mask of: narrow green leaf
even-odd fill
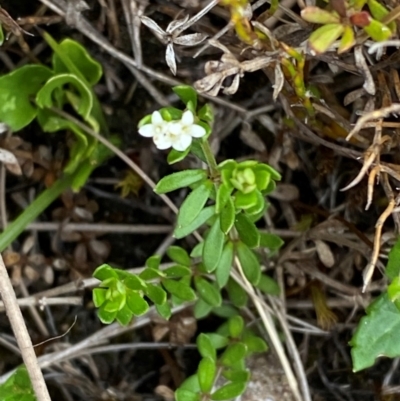
[[[197,373],[200,386],[202,393],[209,393],[213,386],[216,374],[217,369],[215,361],[209,357],[205,357],[200,361]]]
[[[176,401],[200,401],[200,396],[202,396],[198,393],[195,393],[188,390],[182,389],[177,389],[175,393]]]
[[[222,373],[223,377],[233,382],[247,382],[250,378],[251,375],[249,370],[224,370]]]
[[[177,226],[187,226],[193,222],[200,213],[204,207],[211,193],[213,186],[212,182],[207,180],[191,192],[186,198],[182,204],[179,211],[177,218]]]
[[[216,361],[216,349],[213,344],[210,338],[207,334],[201,333],[197,338],[196,342],[197,344],[198,350],[200,354],[203,358],[210,358],[214,361]]]
[[[170,259],[175,262],[179,265],[188,266],[190,266],[191,262],[191,260],[186,250],[185,251],[182,247],[176,246],[170,246],[167,250],[167,254]]]
[[[249,249],[247,245],[242,242],[238,242],[236,248],[237,254],[243,270],[244,274],[251,284],[255,285],[259,282],[261,275],[261,267],[259,261],[257,257],[251,249]]]
[[[340,23],[340,17],[337,13],[333,11],[329,11],[316,7],[312,6],[308,6],[301,11],[301,17],[308,22],[312,23],[323,24],[335,24]]]
[[[202,169],[192,169],[178,172],[172,174],[164,177],[158,182],[154,190],[157,194],[161,194],[166,193],[182,188],[187,187],[198,182],[207,179],[207,172]]]
[[[167,160],[168,164],[171,165],[177,163],[181,161],[188,155],[191,150],[191,149],[190,145],[185,151],[178,151],[174,149],[170,149],[172,150],[168,153]]]
[[[190,268],[189,268],[185,266],[178,265],[165,269],[163,272],[167,278],[179,278],[187,276],[190,276],[192,272]]]
[[[130,290],[127,290],[126,302],[128,306],[132,312],[135,316],[139,316],[142,315],[148,311],[149,307],[148,303],[146,302],[138,292]]]
[[[228,280],[227,289],[229,298],[235,307],[236,306],[237,308],[241,308],[247,305],[248,298],[247,294],[241,286],[232,279],[231,278]]]
[[[238,232],[241,241],[251,248],[255,248],[259,246],[260,240],[260,234],[258,229],[254,223],[243,213],[236,214],[235,227]]]
[[[116,316],[116,320],[123,326],[125,326],[129,324],[131,322],[133,315],[132,311],[130,309],[126,304],[121,310],[119,310]]]
[[[253,335],[246,335],[242,340],[247,347],[247,349],[248,355],[252,353],[259,353],[264,352],[268,350],[268,346],[266,342],[261,338],[257,336]]]
[[[203,263],[206,270],[209,273],[215,270],[218,264],[222,254],[225,238],[225,234],[221,231],[220,226],[220,220],[221,219],[217,218],[208,233],[206,238],[204,242],[203,253]]]
[[[171,308],[168,302],[166,302],[161,305],[160,304],[156,304],[155,307],[157,311],[160,316],[167,320],[171,317],[172,311],[171,313]]]
[[[4,42],[4,34],[1,24],[0,25],[0,46],[2,46]]]
[[[168,279],[162,280],[162,284],[167,291],[174,295],[182,300],[189,301],[193,301],[196,299],[196,295],[194,291],[187,285],[180,282]]]
[[[367,309],[366,314],[359,323],[357,329],[350,342],[352,347],[351,352],[353,363],[353,371],[356,372],[372,366],[377,358],[383,356],[394,358],[400,356],[400,343],[398,340],[398,334],[400,331],[400,312],[396,307],[389,299],[386,293],[378,297]]]
[[[198,115],[198,117],[202,120],[203,120],[209,123],[213,122],[214,118],[214,114],[212,108],[213,107],[209,104],[207,103],[199,110]]]
[[[206,302],[215,307],[220,306],[222,302],[222,298],[220,293],[218,289],[212,284],[203,278],[198,276],[194,278],[194,284],[199,296]]]
[[[161,256],[159,255],[154,255],[150,257],[146,260],[146,266],[152,269],[156,269],[155,270],[159,269],[159,267],[161,260]]]
[[[215,271],[216,280],[219,288],[224,288],[228,281],[233,261],[234,253],[234,246],[232,242],[228,241],[225,245],[222,252],[221,257],[218,263],[217,267]]]
[[[172,89],[178,96],[182,101],[183,103],[187,104],[189,101],[192,102],[194,110],[198,109],[197,108],[197,93],[191,86],[185,85],[180,85],[172,88]]]
[[[364,27],[363,28],[366,33],[375,41],[384,41],[389,39],[392,35],[392,31],[386,25],[381,22],[374,19],[371,19],[370,24]]]
[[[400,237],[399,237],[391,249],[388,256],[388,261],[386,267],[385,273],[387,277],[391,280],[392,280],[396,277],[400,276]]]
[[[99,308],[106,300],[106,296],[107,290],[102,288],[97,288],[93,289],[93,302],[95,306],[95,307]]]
[[[271,251],[275,251],[281,248],[281,247],[284,243],[284,242],[278,235],[269,233],[260,233],[260,247],[267,248]]]
[[[223,233],[228,234],[232,228],[234,224],[235,220],[235,205],[233,201],[232,197],[229,197],[224,208],[221,210],[220,217],[220,227]]]
[[[202,319],[206,317],[210,314],[213,309],[213,308],[210,304],[203,300],[204,299],[198,298],[193,308],[193,313],[195,318],[198,320]]]
[[[157,285],[149,283],[146,287],[145,292],[146,296],[153,302],[157,305],[161,305],[165,303],[167,298],[167,296],[166,292],[162,289],[160,285]]]
[[[235,398],[242,394],[245,391],[247,383],[245,382],[234,382],[227,384],[216,391],[211,395],[211,400],[217,401],[230,400]]]
[[[157,279],[165,276],[163,272],[157,269],[146,267],[139,275],[140,279],[144,280],[145,281],[149,281]]]
[[[341,24],[326,24],[319,28],[310,35],[309,41],[311,46],[316,53],[323,53],[340,37],[344,30],[344,26]]]
[[[196,230],[208,221],[215,213],[215,206],[210,206],[202,209],[198,216],[187,226],[179,226],[178,224],[174,231],[174,238],[180,239],[185,237],[190,234]]]
[[[240,360],[244,359],[246,355],[247,351],[247,347],[244,343],[240,342],[239,342],[229,345],[228,347],[224,352],[220,358],[220,363],[225,366],[231,366],[235,364]]]
[[[256,286],[259,289],[268,295],[278,296],[280,293],[280,288],[278,284],[275,280],[268,276],[269,275],[262,274],[259,281]]]
[[[239,315],[236,315],[228,320],[228,325],[230,336],[233,338],[239,338],[244,328],[244,322],[243,318]]]
[[[193,258],[198,258],[202,256],[203,249],[204,245],[204,242],[203,241],[196,244],[196,245],[192,250],[190,256]]]
[[[232,192],[233,188],[227,185],[228,184],[223,184],[221,185],[220,185],[217,191],[216,202],[216,213],[221,213],[228,201]]]

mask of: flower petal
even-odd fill
[[[192,125],[194,121],[194,117],[192,112],[189,110],[188,110],[183,113],[181,120],[182,125],[187,126]]]
[[[194,124],[189,128],[188,128],[186,132],[190,135],[195,138],[198,138],[203,137],[206,133],[206,131],[202,126]]]
[[[162,117],[160,112],[158,111],[154,111],[152,114],[152,119],[151,117],[152,124],[157,125],[161,125],[164,121]]]
[[[155,132],[153,124],[147,124],[143,126],[138,130],[139,134],[145,137],[153,137]]]
[[[171,147],[172,145],[171,136],[167,134],[163,133],[164,134],[155,135],[153,138],[153,140],[157,148],[161,150],[167,149]]]
[[[168,131],[171,135],[178,136],[176,135],[181,135],[183,130],[182,127],[182,125],[180,121],[172,121],[168,123]]]
[[[180,151],[184,151],[191,145],[192,141],[192,137],[190,135],[184,134],[182,134],[177,137],[174,137],[174,139],[172,143],[172,146],[175,150]]]

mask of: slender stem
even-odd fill
[[[7,228],[0,235],[0,252],[9,246],[24,230],[29,224],[33,221],[65,190],[70,186],[76,174],[72,175],[67,175],[56,181],[53,186],[47,189],[38,196],[13,222],[9,224]]]
[[[216,160],[212,151],[210,145],[208,141],[204,141],[206,142],[202,142],[201,146],[211,173],[211,178],[215,178],[219,176],[219,171],[217,165]]]
[[[38,364],[35,352],[25,322],[18,304],[16,296],[1,255],[0,253],[0,292],[12,328],[15,336],[31,381],[32,386],[38,401],[51,401],[51,399],[41,370]]]

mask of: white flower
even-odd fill
[[[146,124],[139,129],[139,134],[146,137],[152,137],[157,148],[162,150],[172,148],[178,151],[184,151],[192,144],[192,138],[199,138],[205,135],[206,133],[205,129],[198,125],[194,124],[194,114],[189,110],[183,113],[181,120],[177,120],[168,122],[164,120],[158,111],[153,112],[150,124]]]

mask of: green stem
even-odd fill
[[[208,141],[204,141],[206,142],[202,142],[201,146],[206,159],[208,165],[210,169],[211,177],[214,178],[218,177],[220,175],[219,172],[217,165],[216,160],[212,152],[210,145]]]
[[[28,225],[36,219],[53,201],[58,198],[60,194],[70,187],[73,180],[77,174],[79,174],[80,168],[74,174],[66,175],[58,180],[49,188],[44,191],[16,218],[0,235],[0,252],[4,251],[25,229]]]

